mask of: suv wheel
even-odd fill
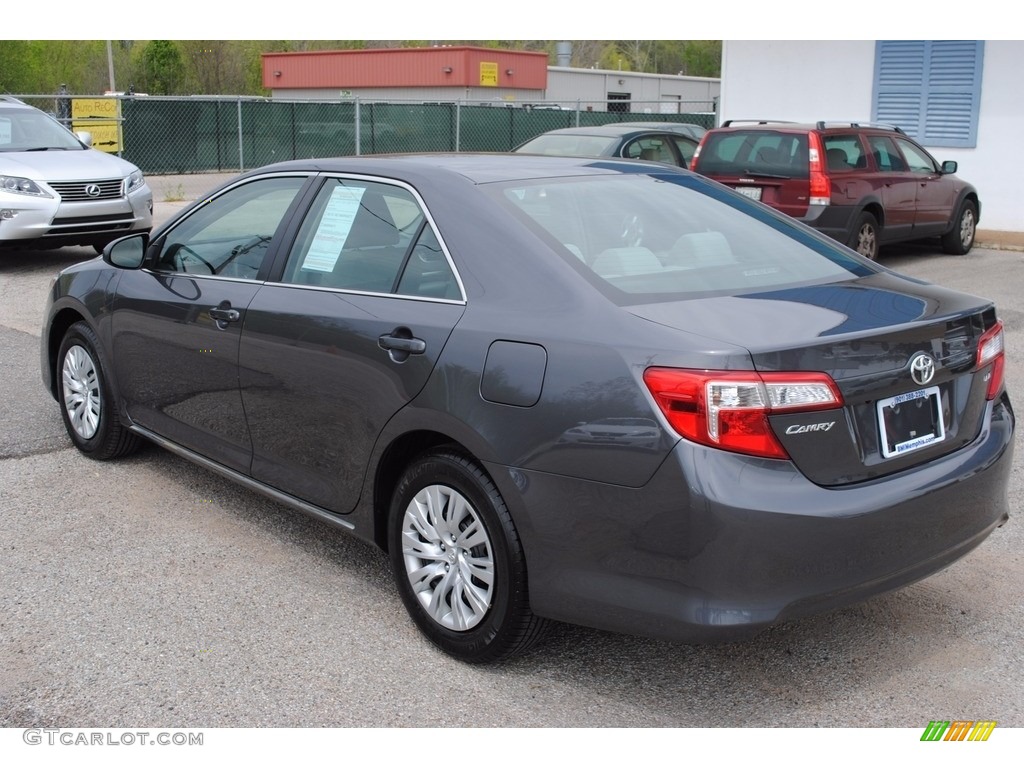
[[[849,245],[853,249],[870,260],[876,260],[879,252],[878,231],[877,219],[871,213],[862,212],[858,218]]]
[[[957,255],[967,254],[971,249],[975,240],[977,217],[977,207],[971,200],[965,200],[961,205],[951,231],[942,237],[942,247],[946,253]]]

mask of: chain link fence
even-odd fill
[[[508,101],[482,105],[478,102],[387,102],[350,99],[335,101],[298,101],[248,97],[210,97],[86,96],[57,94],[18,96],[22,100],[55,116],[75,131],[90,131],[95,148],[115,153],[136,164],[147,174],[176,174],[242,171],[285,159],[408,152],[506,152],[537,135],[553,129],[631,121],[665,121],[694,123],[710,129],[715,123],[714,102],[624,102],[613,106],[631,111],[608,111],[609,102],[579,102],[571,107],[554,103],[516,104]]]

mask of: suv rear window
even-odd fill
[[[696,170],[702,173],[715,176],[757,176],[800,179],[809,179],[808,140],[806,133],[792,133],[761,130],[750,131],[733,131],[708,134],[700,154]]]

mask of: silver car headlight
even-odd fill
[[[0,175],[0,191],[11,193],[50,198],[52,196],[40,187],[32,180],[28,178]]]
[[[125,194],[129,193],[143,185],[144,179],[141,170],[136,170],[128,176],[125,182]]]

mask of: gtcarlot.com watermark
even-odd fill
[[[154,731],[66,729],[62,728],[30,728],[23,731],[22,739],[27,745],[100,746],[148,746],[152,745],[165,746],[202,746],[204,734],[200,732],[182,731]]]

